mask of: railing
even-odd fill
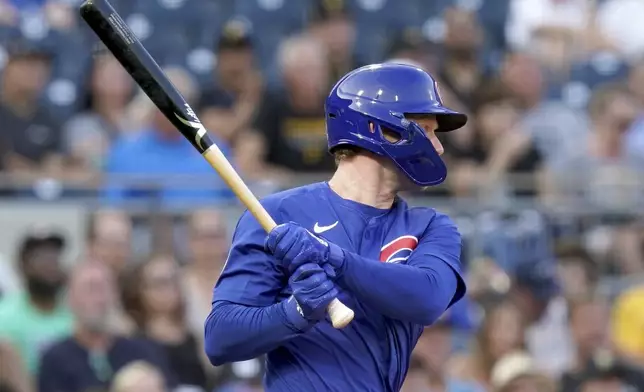
[[[622,210],[604,209],[582,197],[569,196],[564,204],[543,203],[544,197],[513,197],[506,194],[499,197],[482,191],[467,197],[447,196],[446,185],[406,196],[411,205],[430,206],[451,214],[467,242],[467,260],[474,260],[489,251],[489,245],[500,237],[517,238],[536,236],[543,232],[548,239],[570,239],[578,242],[589,229],[606,226],[633,225],[644,221],[639,206],[624,206]],[[100,176],[75,181],[22,176],[11,176],[0,173],[0,252],[11,256],[22,233],[30,224],[47,223],[63,227],[70,236],[74,254],[82,252],[88,216],[105,205],[101,195],[104,185]],[[140,228],[151,222],[167,221],[167,217],[180,220],[197,207],[215,207],[223,210],[231,229],[244,208],[232,199],[196,205],[191,203],[176,203],[169,206],[160,201],[159,184],[173,189],[222,189],[223,185],[216,176],[146,176],[110,176],[110,184],[138,190],[150,191],[148,197],[138,200],[128,200],[119,204],[119,208],[135,219]],[[259,197],[279,190],[328,179],[328,174],[293,175],[287,183],[267,182],[248,182]],[[605,278],[602,290],[606,293],[616,292],[614,288],[641,281],[639,277]],[[535,182],[531,176],[515,176],[497,186],[505,188],[509,182],[512,187],[526,189]],[[552,247],[552,242],[544,241],[542,247]],[[489,183],[484,188],[495,187]]]

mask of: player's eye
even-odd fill
[[[383,127],[381,128],[383,136],[388,142],[389,142],[393,144],[398,143],[402,138],[398,133],[392,130]]]

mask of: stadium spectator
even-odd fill
[[[525,52],[507,53],[499,69],[499,77],[506,91],[521,110],[522,118],[517,126],[524,134],[516,132],[501,145],[505,147],[499,156],[505,158],[501,163],[512,157],[512,152],[521,151],[532,142],[537,148],[544,162],[549,162],[568,155],[577,149],[579,139],[587,133],[588,125],[584,116],[560,101],[546,99],[545,92],[546,85],[545,75],[533,57]]]
[[[16,348],[29,374],[34,376],[38,370],[38,363],[44,350],[57,339],[68,334],[72,329],[72,316],[61,299],[62,292],[65,287],[65,274],[61,260],[65,247],[65,238],[56,229],[33,227],[23,238],[17,253],[17,265],[22,279],[24,289],[0,299],[0,339],[5,339]]]
[[[132,362],[143,360],[153,364],[163,373],[166,383],[170,386],[175,386],[176,382],[163,351],[150,342],[124,337],[115,332],[113,313],[117,297],[112,272],[102,263],[91,260],[84,260],[74,269],[70,279],[69,290],[69,302],[75,318],[73,335],[54,343],[43,355],[38,376],[39,392],[83,392],[90,390],[107,388],[118,371]]]
[[[634,361],[644,367],[644,336],[641,332],[644,327],[644,285],[639,284],[627,290],[617,297],[613,306],[611,321],[611,339],[618,353],[629,359]]]
[[[455,355],[449,363],[448,374],[455,378],[475,383],[487,389],[491,386],[491,371],[496,362],[503,356],[516,350],[521,350],[525,348],[525,336],[526,322],[520,308],[509,300],[504,300],[485,312],[485,318],[476,336],[474,344],[469,353],[460,353]]]
[[[240,173],[248,180],[266,180],[266,171],[263,165],[266,149],[265,140],[262,135],[252,129],[252,123],[260,104],[264,89],[264,82],[260,71],[257,67],[255,58],[252,31],[246,20],[235,18],[228,21],[224,26],[216,48],[217,62],[214,75],[215,85],[206,89],[199,102],[199,115],[208,130],[213,132],[231,146],[235,164]]]
[[[185,298],[182,289],[178,265],[174,259],[164,256],[153,256],[149,261],[135,266],[123,276],[121,298],[125,310],[134,322],[137,328],[137,335],[150,340],[163,348],[168,359],[171,369],[176,376],[180,386],[198,387],[206,390],[206,376],[200,356],[202,350],[197,339],[187,323]]]
[[[189,249],[188,261],[182,272],[183,285],[186,291],[188,321],[193,332],[200,340],[203,336],[204,330],[204,321],[211,309],[213,282],[217,281],[220,273],[226,261],[229,247],[229,236],[227,230],[225,217],[219,210],[198,210],[191,214],[188,221]]]
[[[437,80],[440,80],[440,76],[437,71],[439,64],[438,60],[439,56],[439,48],[424,37],[421,29],[410,27],[393,35],[387,46],[386,52],[388,61],[397,62],[409,61],[418,66],[436,75]],[[441,93],[445,99],[444,92],[445,86],[439,82],[441,86]],[[452,101],[449,105],[453,105]]]
[[[230,201],[232,197],[232,193],[210,166],[159,110],[155,109],[149,125],[136,133],[123,135],[115,142],[108,154],[105,170],[108,178],[108,185],[103,198],[108,205],[122,205],[125,201],[155,199],[167,207],[180,207],[188,202],[193,206],[200,203],[207,204]],[[191,76],[180,68],[165,69],[170,80],[190,104],[194,104],[199,98],[197,87]],[[228,146],[219,140],[214,140],[225,155],[229,154]],[[123,183],[127,178],[134,183]],[[139,189],[142,184],[145,189]]]
[[[308,32],[318,41],[323,44],[326,50],[329,74],[328,80],[329,84],[327,88],[329,89],[344,75],[350,71],[364,64],[356,57],[354,49],[356,29],[354,20],[350,17],[350,13],[347,2],[343,0],[315,0],[308,23]]]
[[[557,251],[557,274],[561,289],[563,298],[569,303],[574,301],[592,296],[596,290],[596,286],[600,277],[597,263],[587,251],[581,245],[573,245],[571,246],[562,246]]]
[[[461,327],[454,324],[454,320],[450,315],[446,315],[432,326],[425,328],[412,354],[412,366],[409,371],[401,392],[483,392],[484,388],[476,383],[463,381],[457,378],[450,377],[447,373],[447,369],[454,342],[453,329]]]
[[[163,377],[155,367],[143,361],[136,361],[124,367],[116,373],[113,384],[109,391],[112,392],[165,392],[169,390],[164,386]]]
[[[439,74],[441,80],[455,95],[459,102],[470,108],[472,94],[478,87],[483,77],[484,70],[481,66],[480,54],[485,37],[485,32],[482,27],[475,12],[459,7],[450,7],[444,12],[445,28],[445,36],[443,42],[443,57],[440,65]]]
[[[513,281],[509,294],[522,310],[528,324],[526,332],[526,349],[533,358],[535,366],[540,370],[551,376],[558,377],[569,365],[572,360],[573,351],[568,324],[566,299],[561,294],[560,282],[558,281],[556,260],[550,248],[547,233],[543,231],[544,227],[536,226],[540,229],[536,235],[528,234],[524,236],[517,236],[515,246],[519,252],[514,253],[515,261],[515,267],[511,274]],[[522,222],[530,230],[535,222],[527,223],[530,218],[528,214],[524,212]],[[520,230],[520,226],[515,230]]]
[[[500,358],[494,366],[491,373],[492,392],[521,392],[525,391],[542,392],[553,392],[557,391],[557,386],[555,382],[539,371],[528,353],[520,351],[516,351],[507,354]]]
[[[125,267],[132,261],[133,255],[133,250],[132,237],[133,231],[132,222],[130,218],[125,212],[117,210],[104,210],[93,213],[87,223],[87,233],[86,237],[87,251],[89,257],[104,263],[118,276]]]
[[[641,180],[644,169],[644,158],[640,156],[630,156],[624,152],[624,138],[626,132],[637,116],[639,110],[631,93],[622,85],[609,84],[597,89],[593,95],[589,107],[591,122],[591,131],[585,138],[578,141],[578,147],[552,162],[549,168],[549,192],[558,195],[557,201],[568,206],[581,200],[604,212],[616,213],[641,204],[639,196],[644,188]]]
[[[2,151],[5,155],[0,158],[3,162],[4,170],[31,178],[41,175],[60,175],[64,166],[64,161],[61,149],[61,136],[59,126],[38,100],[49,78],[51,54],[42,44],[18,38],[13,40],[7,44],[8,60],[2,73],[2,80],[0,92],[0,119],[3,129],[0,143],[9,147],[7,151]]]
[[[618,360],[611,351],[609,331],[610,317],[610,310],[606,301],[599,299],[585,298],[572,303],[569,310],[570,327],[576,351],[574,361],[562,378],[562,383],[570,388],[568,384],[576,380],[588,378],[585,374],[592,367],[597,364],[603,367],[602,359],[607,358],[613,363]],[[595,362],[600,359],[600,363]]]
[[[27,374],[26,369],[22,366],[23,362],[16,350],[8,342],[0,341],[0,392],[30,392],[34,391],[31,378]]]
[[[112,55],[102,54],[95,57],[91,71],[88,77],[88,86],[89,90],[85,110],[71,118],[63,127],[63,146],[69,158],[77,169],[83,174],[94,175],[102,170],[105,158],[110,146],[122,133],[125,129],[129,129],[133,126],[132,119],[128,118],[127,107],[134,94],[134,85],[131,78],[116,59]]]
[[[256,119],[255,128],[262,132],[267,141],[267,163],[286,169],[301,172],[327,172],[333,168],[333,159],[327,152],[326,130],[323,109],[329,81],[325,47],[313,38],[301,35],[289,38],[282,42],[278,55],[278,63],[283,76],[284,94],[271,93],[262,99],[263,103]]]
[[[251,29],[247,22],[241,19],[231,19],[224,25],[215,50],[217,58],[214,78],[216,84],[206,90],[199,101],[200,116],[206,127],[232,146],[236,146],[250,126],[262,95],[264,86],[261,74],[257,68],[253,51],[254,47]]]
[[[521,112],[516,102],[505,90],[504,86],[497,79],[481,84],[472,98],[472,108],[476,121],[474,137],[467,143],[454,143],[451,155],[455,160],[450,182],[453,193],[458,196],[477,195],[502,196],[507,192],[519,196],[534,196],[535,188],[534,174],[539,172],[542,161],[542,155],[531,140],[519,127]],[[516,185],[514,189],[504,189],[503,184],[510,188],[509,175]]]
[[[625,141],[627,153],[634,155],[644,155],[644,59],[643,59],[633,64],[628,79],[628,88],[638,101],[639,108],[639,114],[638,119],[634,123],[629,130]]]

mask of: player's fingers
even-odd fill
[[[297,253],[301,247],[300,241],[298,239],[298,234],[290,230],[288,225],[284,226],[286,227],[275,235],[276,241],[272,246],[272,253],[278,260],[282,260],[288,262],[292,261],[292,256],[288,256],[294,252]]]
[[[279,242],[284,236],[288,231],[288,224],[280,224],[273,228],[268,234],[265,240],[265,244],[264,245],[266,250],[272,253],[274,253],[276,247]]]
[[[291,274],[298,269],[301,265],[309,263],[314,264],[318,264],[317,259],[311,251],[311,247],[310,244],[301,243],[294,244],[284,257],[284,261],[288,263],[288,269]]]
[[[326,274],[324,272],[321,267],[316,264],[311,263],[307,263],[302,265],[294,271],[290,278],[290,282],[297,283],[302,282],[309,279],[309,282],[314,282],[317,280],[321,280],[326,278]]]
[[[324,263],[326,264],[322,265],[322,268],[329,279],[333,280],[335,279],[337,275],[336,274],[335,268],[328,263]]]

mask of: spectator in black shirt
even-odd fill
[[[284,91],[277,94],[270,94],[263,99],[263,105],[256,119],[255,127],[263,133],[267,142],[267,159],[269,163],[288,170],[302,172],[330,172],[334,167],[333,157],[327,152],[327,144],[324,111],[324,100],[328,93],[329,75],[328,65],[326,60],[327,54],[324,46],[313,37],[301,35],[290,38],[283,42],[278,55],[278,59],[284,86]]]
[[[175,387],[175,378],[170,370],[165,353],[159,347],[148,341],[128,338],[114,334],[113,320],[116,292],[110,269],[105,264],[89,260],[78,265],[72,275],[69,287],[69,296],[70,304],[76,318],[75,330],[73,336],[52,345],[43,356],[38,377],[39,392],[83,392],[108,388],[114,376],[120,369],[133,362],[141,360],[152,364],[164,375],[166,384],[170,387]]]
[[[200,116],[207,128],[232,145],[238,138],[242,138],[240,131],[248,129],[259,103],[263,87],[261,75],[257,68],[253,50],[253,45],[250,27],[242,19],[231,19],[223,27],[220,38],[215,49],[217,60],[214,77],[216,85],[206,90],[199,101]]]
[[[170,362],[171,370],[177,375],[179,386],[206,388],[206,376],[199,353],[201,349],[196,338],[191,332],[186,319],[185,304],[177,263],[172,257],[154,256],[147,262],[136,265],[124,275],[122,283],[122,300],[125,310],[132,319],[138,330],[138,334],[163,348]]]
[[[247,180],[261,179],[265,171],[262,166],[265,149],[264,140],[260,134],[252,130],[251,123],[258,109],[264,86],[261,74],[257,68],[250,26],[244,20],[234,18],[225,23],[215,50],[217,61],[214,76],[214,86],[206,89],[200,100],[198,108],[199,115],[208,130],[216,134],[231,146],[234,154],[233,159],[237,169]]]
[[[37,102],[49,78],[51,54],[43,46],[23,39],[17,39],[8,43],[7,48],[9,58],[2,74],[0,97],[0,122],[2,129],[0,136],[0,147],[2,165],[6,171],[26,175],[61,174],[63,162],[60,152],[60,128],[46,110]]]
[[[354,46],[356,34],[355,24],[349,13],[347,3],[343,0],[330,1],[326,0],[316,0],[311,12],[308,28],[308,32],[325,46],[328,53],[327,59],[329,70],[329,89],[343,76],[350,71],[364,64],[358,59],[354,52]]]

